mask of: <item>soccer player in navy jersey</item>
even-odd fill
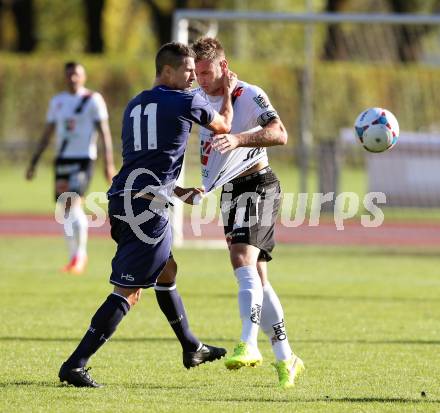
[[[92,318],[90,326],[76,349],[63,364],[59,372],[60,380],[78,387],[101,387],[90,376],[85,367],[89,359],[112,335],[122,319],[139,300],[142,289],[154,286],[171,253],[172,234],[168,216],[169,200],[180,172],[187,142],[193,121],[217,133],[230,132],[232,118],[231,93],[236,84],[236,75],[226,70],[224,101],[220,112],[216,112],[205,99],[189,90],[195,78],[194,52],[188,47],[179,43],[169,43],[162,46],[156,56],[156,79],[152,89],[143,91],[129,102],[124,113],[122,132],[122,147],[123,165],[108,191],[111,234],[117,245],[117,250],[112,262],[110,281],[114,286],[113,290]],[[226,350],[201,343],[193,336],[191,345],[184,349],[184,363],[190,367],[225,356]],[[160,306],[171,322],[167,312],[169,293],[162,300],[159,290],[157,298]],[[186,324],[186,335],[192,334]]]

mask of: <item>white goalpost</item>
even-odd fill
[[[174,11],[172,33],[173,40],[188,44],[189,38],[190,22],[194,20],[207,22],[212,21],[219,25],[218,35],[222,35],[222,24],[229,23],[239,24],[252,22],[268,24],[277,23],[295,24],[299,27],[313,29],[304,31],[304,39],[294,52],[302,56],[302,80],[299,85],[301,89],[299,106],[300,116],[295,134],[299,136],[298,145],[298,167],[300,180],[298,184],[299,192],[307,192],[309,167],[317,129],[312,123],[317,107],[321,102],[315,102],[312,93],[314,89],[314,74],[316,67],[316,35],[315,28],[326,29],[331,25],[339,25],[351,28],[361,25],[364,29],[368,24],[369,29],[361,34],[365,42],[360,45],[355,42],[359,41],[348,36],[344,39],[348,57],[361,46],[366,47],[362,59],[372,58],[370,62],[375,62],[377,52],[374,47],[375,40],[368,37],[372,28],[378,31],[386,27],[391,36],[383,39],[386,44],[395,44],[394,33],[395,28],[407,26],[420,27],[431,27],[440,26],[440,15],[406,14],[324,13],[286,13],[251,11],[223,11],[188,9]],[[184,242],[183,227],[183,203],[176,201],[174,209],[173,222],[175,246],[182,246]],[[409,127],[422,129],[430,125],[415,123]],[[435,58],[440,60],[440,48],[435,50]],[[335,123],[338,132],[343,126],[351,125],[341,125]],[[180,177],[180,184],[183,184],[184,169]],[[298,88],[298,84],[291,87]],[[329,105],[326,101],[322,105]],[[333,138],[334,136],[337,132],[332,132]]]

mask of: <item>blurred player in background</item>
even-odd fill
[[[26,173],[26,177],[30,180],[35,176],[36,166],[42,154],[47,147],[54,132],[56,132],[55,185],[55,198],[58,208],[63,208],[65,217],[64,232],[70,255],[70,261],[62,270],[76,274],[80,274],[84,271],[87,261],[88,220],[82,205],[84,195],[89,185],[93,172],[94,163],[97,158],[97,131],[103,143],[105,175],[110,184],[115,172],[113,157],[112,140],[109,127],[107,107],[101,94],[85,88],[86,74],[84,67],[76,62],[67,62],[65,66],[65,78],[67,90],[58,94],[51,99],[47,115],[47,121],[41,138]],[[58,198],[65,192],[72,193],[67,197]]]
[[[112,272],[109,282],[114,285],[114,289],[94,315],[89,328],[76,349],[60,368],[59,375],[60,380],[78,387],[99,387],[100,385],[93,380],[85,367],[89,359],[112,335],[123,318],[138,301],[143,288],[148,288],[160,283],[160,274],[170,256],[172,239],[168,211],[171,195],[180,172],[189,135],[193,122],[203,125],[213,132],[222,133],[230,130],[232,118],[231,93],[236,84],[236,79],[231,73],[225,73],[223,102],[220,113],[216,112],[206,100],[198,94],[189,91],[195,78],[194,52],[188,47],[179,43],[168,43],[161,47],[156,57],[156,79],[152,89],[143,91],[129,102],[124,113],[122,131],[122,147],[123,165],[108,191],[111,234],[117,245],[117,250],[112,262]],[[179,324],[182,334],[186,334],[188,345],[184,350],[183,358],[185,366],[190,367],[225,356],[226,350],[201,343],[188,329],[187,320],[174,319],[168,310],[171,305],[169,301],[170,290],[165,287],[166,295],[161,295],[159,289],[157,297],[160,306],[173,326]]]

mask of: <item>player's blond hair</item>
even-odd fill
[[[220,42],[217,39],[209,37],[202,37],[195,42],[192,47],[196,55],[195,61],[207,60],[211,60],[224,59],[225,55],[224,49]]]

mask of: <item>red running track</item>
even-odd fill
[[[440,247],[440,223],[436,222],[385,222],[382,226],[375,228],[365,228],[358,222],[353,221],[345,224],[344,230],[338,231],[333,222],[322,222],[319,226],[311,227],[305,224],[298,227],[288,228],[279,223],[276,228],[276,242],[283,243],[321,245],[370,245],[434,247]],[[45,215],[30,215],[2,214],[0,218],[0,234],[2,238],[12,236],[61,236],[62,232],[61,225],[55,221],[54,217]],[[216,222],[205,224],[191,223],[189,219],[184,224],[184,238],[190,240],[223,240],[223,228]],[[107,221],[105,225],[97,228],[90,227],[90,237],[109,237],[109,226]]]

